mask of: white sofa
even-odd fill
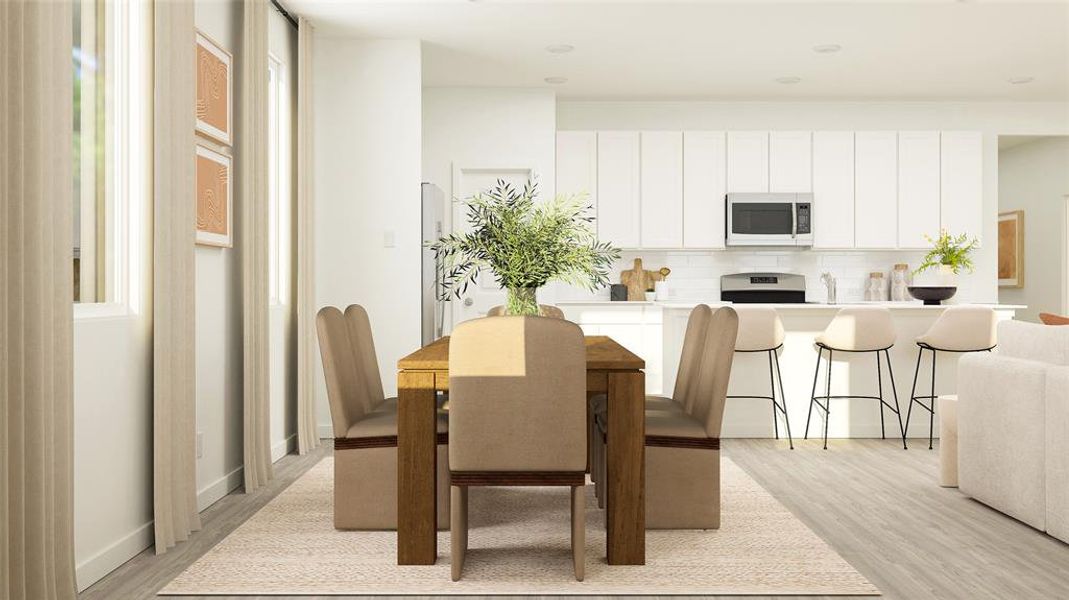
[[[1006,514],[1069,543],[1069,327],[1053,327],[1017,321],[1002,321],[998,327],[998,347],[995,352],[964,355],[959,363],[958,386],[959,485],[962,492]]]

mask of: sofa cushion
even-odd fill
[[[1051,367],[1047,369],[1046,388],[1046,512],[1047,531],[1050,535],[1069,543],[1069,367]]]
[[[1007,320],[998,324],[998,353],[1005,356],[1035,361],[1062,366],[1069,366],[1069,327],[1053,327],[1013,320]]]

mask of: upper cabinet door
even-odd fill
[[[592,131],[561,131],[557,133],[556,150],[556,193],[569,195],[583,193],[588,194],[588,203],[596,209],[597,205],[597,134]]]
[[[769,192],[769,135],[767,131],[734,131],[727,133],[727,184],[729,193],[752,192]]]
[[[983,140],[981,132],[943,132],[941,138],[941,227],[953,235],[966,234],[971,237],[981,238],[982,232],[983,190]]]
[[[783,192],[792,193],[807,193],[812,191],[812,133],[807,131],[786,131],[784,132],[770,132],[769,137],[769,191],[775,193]]]
[[[597,174],[598,204],[597,231],[600,240],[610,242],[621,248],[640,248],[640,137],[638,132],[606,131],[597,133]]]
[[[640,204],[641,244],[642,248],[682,248],[683,242],[683,132],[662,132],[654,131],[641,133],[641,173],[640,178],[641,200]]]
[[[726,150],[725,133],[716,131],[688,131],[683,134],[683,240],[685,248],[724,248],[725,242]]]
[[[897,132],[857,132],[855,136],[855,246],[861,248],[896,248],[897,241]]]
[[[814,248],[854,248],[855,168],[854,132],[814,132],[812,142]]]
[[[930,245],[924,236],[938,237],[940,220],[940,137],[938,132],[915,131],[899,133],[898,150],[898,247],[903,248],[926,248]]]

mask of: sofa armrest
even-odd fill
[[[1047,371],[1046,384],[1046,476],[1047,533],[1069,543],[1069,367],[1049,367]]]
[[[1049,364],[992,354],[983,353],[963,356],[959,362],[958,384],[959,484],[962,492],[990,506],[1041,530],[1045,528],[1045,456],[1046,452],[1045,417],[1046,372]]]

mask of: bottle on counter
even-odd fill
[[[908,264],[903,263],[899,263],[894,265],[891,275],[891,301],[910,301],[912,298],[907,288],[911,285],[911,274]]]
[[[837,303],[837,285],[835,277],[829,272],[824,272],[821,277],[821,281],[825,285],[827,292],[827,296],[826,303],[833,305]]]
[[[865,301],[885,301],[888,297],[888,284],[883,272],[871,272],[865,289],[864,298]]]

